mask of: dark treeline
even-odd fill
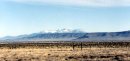
[[[0,48],[4,48],[5,47],[13,49],[14,48],[20,48],[33,47],[40,47],[38,48],[50,47],[51,48],[56,47],[60,48],[61,47],[72,47],[73,49],[76,48],[82,48],[80,49],[84,48],[86,48],[89,47],[87,48],[96,47],[102,48],[105,47],[116,48],[123,47],[121,48],[125,47],[129,47],[130,46],[130,42],[51,42],[53,43],[49,42],[45,42],[41,43],[37,42],[33,43],[35,42],[31,43],[33,42],[29,42],[25,43],[2,43],[0,44]]]

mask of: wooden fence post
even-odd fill
[[[82,46],[83,46],[81,41],[81,49],[81,51],[83,47]]]
[[[73,51],[75,48],[75,46],[73,42]]]

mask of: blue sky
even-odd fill
[[[87,32],[110,32],[123,31],[130,30],[130,1],[128,0],[111,0],[107,1],[103,0],[46,0],[6,0],[1,0],[0,3],[0,37],[6,36],[11,35],[9,36],[14,36],[24,34],[28,34],[38,32],[45,30],[53,30],[65,28],[70,29],[79,29],[83,30]]]

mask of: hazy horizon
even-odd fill
[[[1,0],[0,3],[0,37],[9,36],[15,36],[25,34],[29,34],[39,32],[45,30],[54,30],[66,28],[67,29],[80,29],[86,32],[112,32],[125,31],[130,30],[130,8],[130,1],[128,0],[111,0],[107,1],[103,0],[46,0],[48,1],[44,0]]]

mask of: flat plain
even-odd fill
[[[63,43],[60,42],[56,43],[14,43],[0,44],[0,61],[130,61],[130,43],[128,42],[99,42],[101,43],[97,42],[65,42]]]

